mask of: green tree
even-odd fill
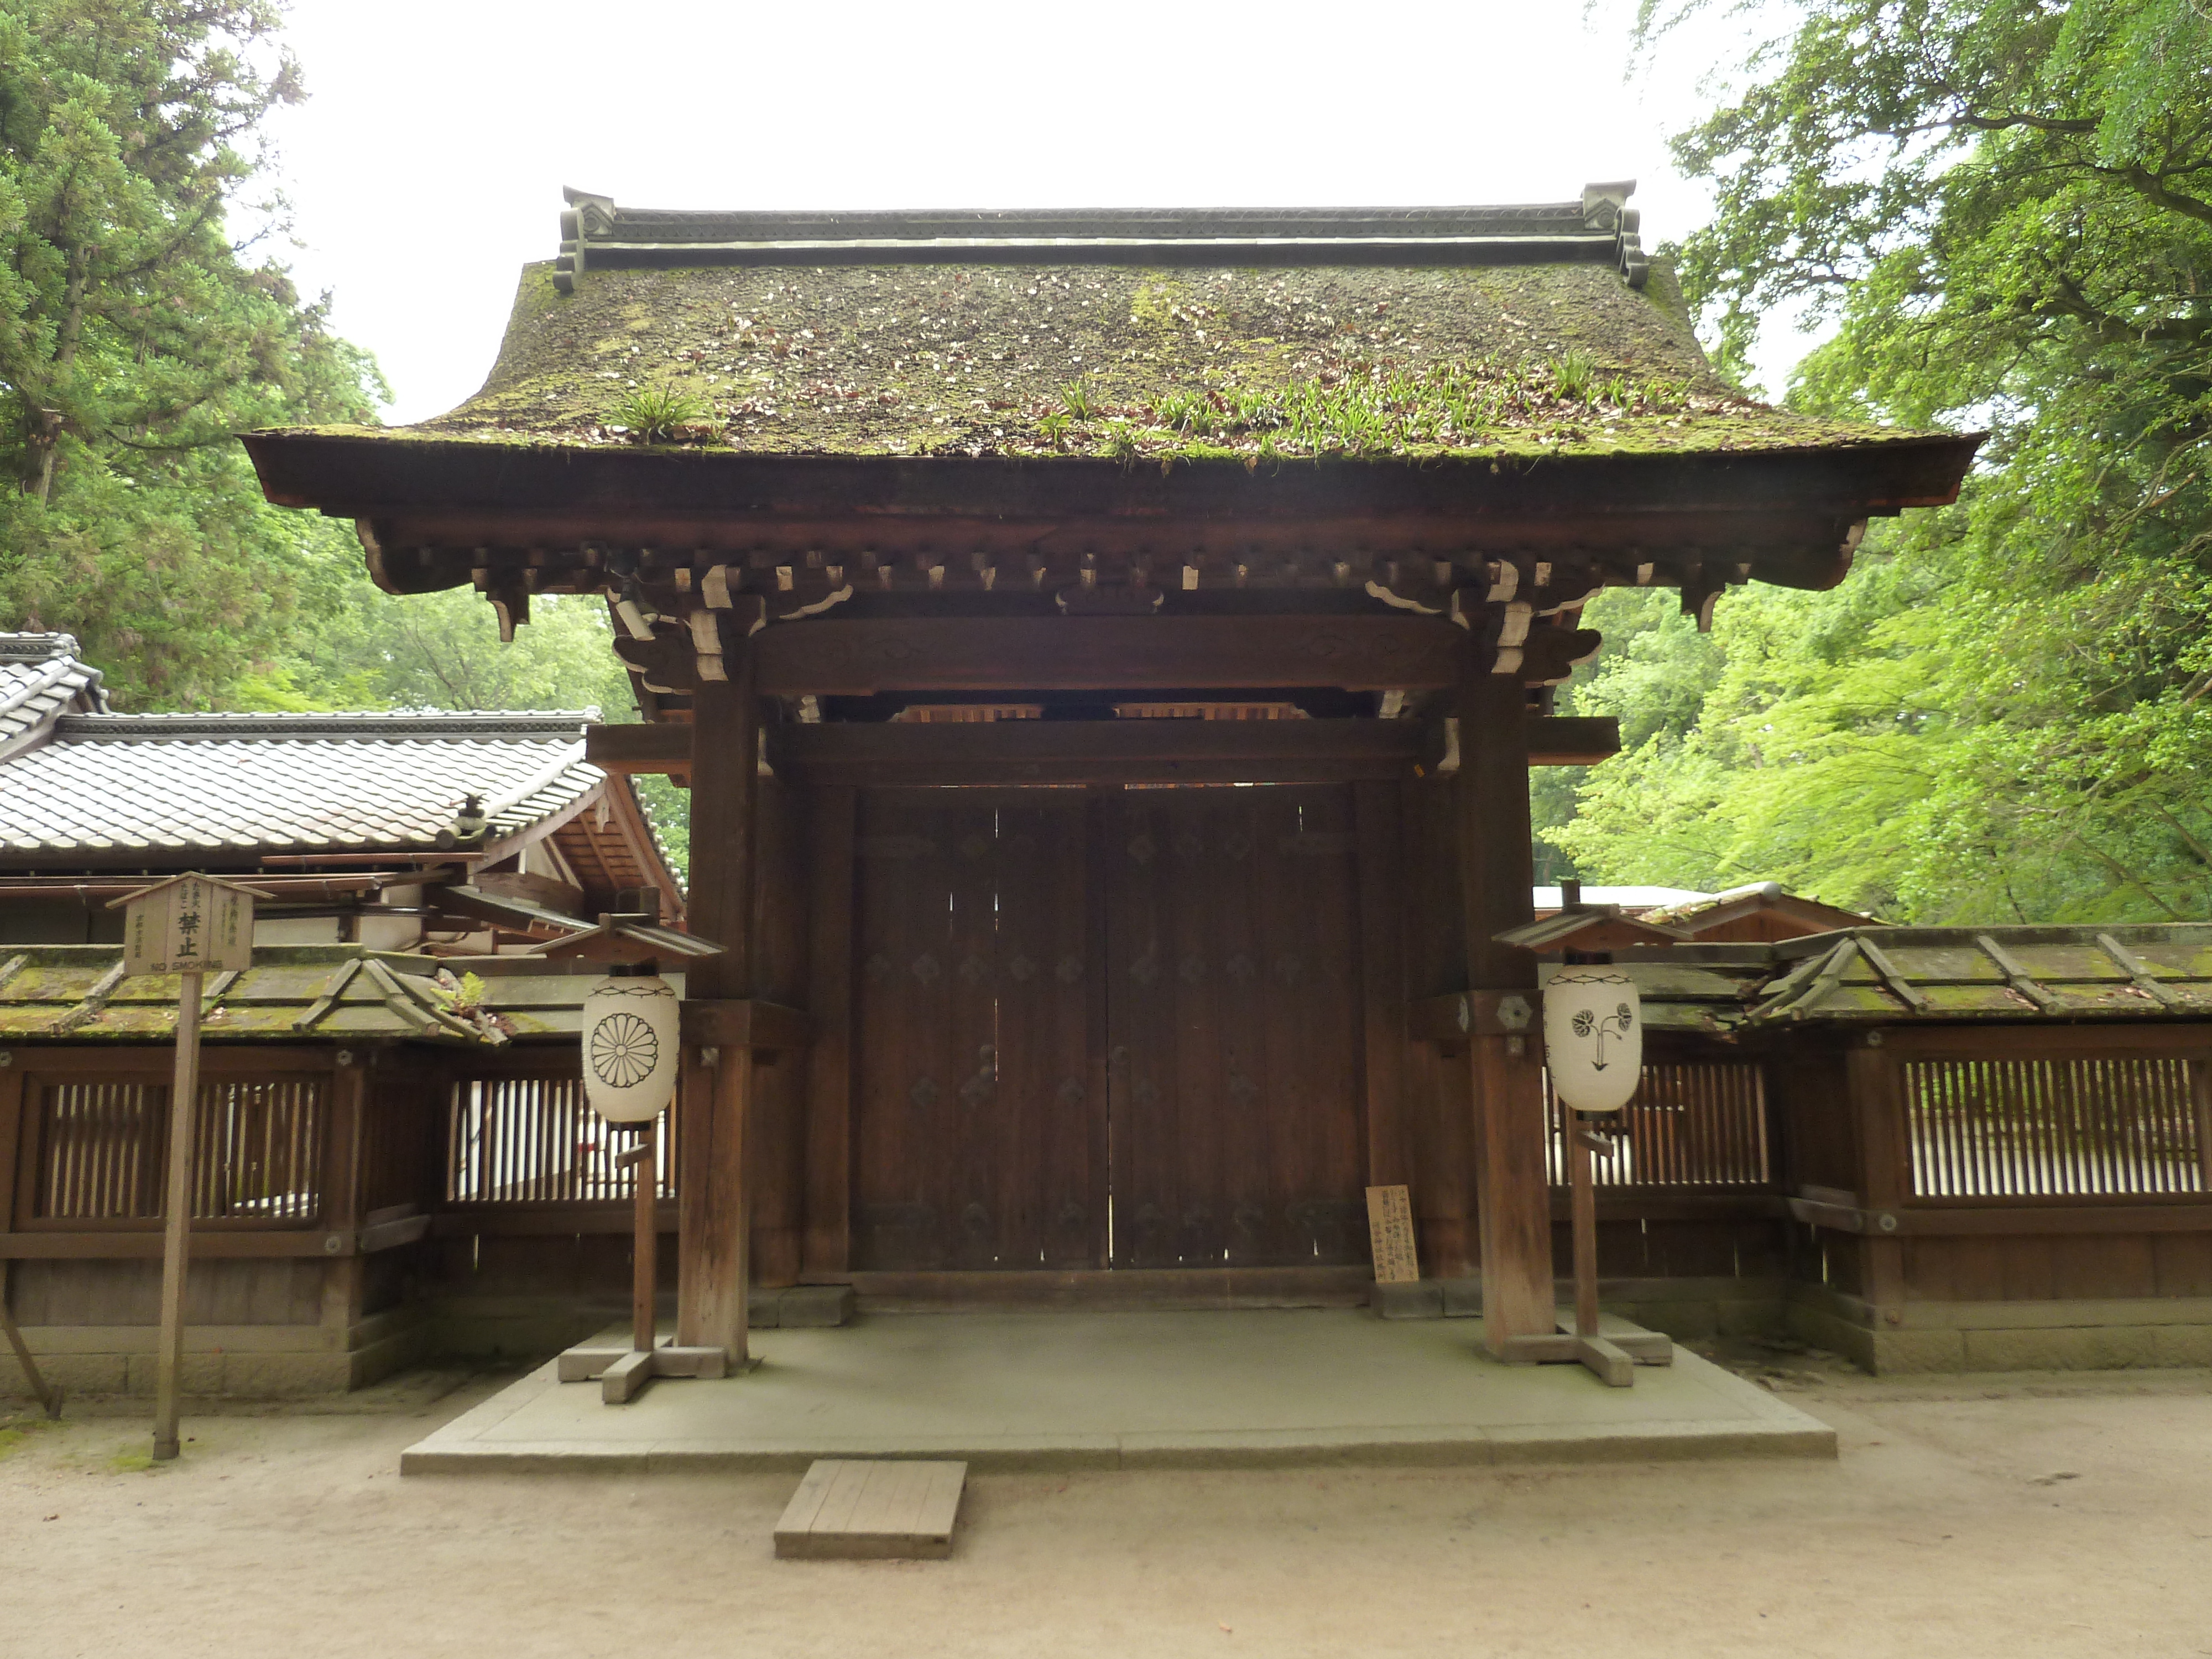
[[[1744,88],[1674,144],[1680,163],[1717,185],[1716,219],[1674,250],[1686,292],[1713,318],[1722,362],[1741,363],[1762,316],[1794,306],[1838,329],[1802,366],[1793,402],[1913,423],[1985,426],[1992,434],[1959,507],[1876,529],[1850,581],[1835,594],[1730,596],[1711,642],[1722,666],[1686,732],[1662,720],[1631,755],[1593,773],[1556,841],[1595,872],[1658,879],[1659,870],[1788,879],[1835,900],[1922,919],[2160,919],[2212,911],[2212,18],[2194,0],[1804,0],[1791,28],[1753,53]],[[1705,0],[1642,0],[1641,37],[1649,45]]]
[[[230,240],[232,212],[261,168],[257,125],[269,111],[302,95],[298,68],[276,43],[280,9],[268,0],[9,0],[0,9],[0,463],[21,486],[0,498],[0,623],[76,630],[133,706],[205,707],[253,690],[278,658],[340,602],[340,563],[358,564],[340,526],[266,507],[234,435],[259,425],[373,417],[382,385],[367,356],[327,331],[325,304],[303,302],[281,267]],[[244,203],[268,240],[284,230],[281,202]]]
[[[298,708],[577,710],[594,707],[607,722],[627,723],[639,719],[631,678],[613,650],[607,605],[597,596],[539,596],[532,602],[532,621],[502,645],[492,608],[472,589],[397,598],[376,591],[362,575],[351,585],[343,612],[319,634],[315,656],[285,671],[271,694]],[[679,877],[688,871],[689,832],[688,796],[663,776],[643,775],[634,780],[653,826]]]

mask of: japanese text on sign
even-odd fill
[[[125,906],[125,972],[130,975],[240,971],[251,966],[254,896],[244,889],[197,876],[186,876],[132,896]]]
[[[1382,1284],[1417,1282],[1419,1276],[1408,1188],[1403,1184],[1365,1188],[1376,1281]]]

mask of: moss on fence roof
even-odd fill
[[[1585,262],[1462,266],[1305,264],[1264,268],[991,264],[588,269],[562,295],[550,263],[526,266],[498,361],[483,390],[450,414],[384,436],[621,447],[638,438],[635,394],[665,389],[696,406],[677,435],[683,447],[777,455],[996,455],[1257,460],[1319,455],[1410,458],[1823,448],[1917,434],[1801,416],[1744,398],[1706,363],[1671,275],[1657,264],[1638,289],[1613,264]]]
[[[468,971],[471,964],[344,945],[257,945],[252,967],[237,974],[210,975],[205,982],[203,1036],[208,1042],[301,1042],[410,1040],[495,1044],[512,1037],[575,1035],[581,1000],[602,970],[489,981],[478,1006],[466,1005],[438,975]],[[85,1044],[173,1040],[182,981],[176,975],[120,977],[121,950],[116,945],[0,945],[0,1042],[42,1040]]]

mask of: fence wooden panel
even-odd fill
[[[216,1079],[202,1084],[198,1102],[190,1187],[194,1218],[289,1225],[312,1221],[320,1212],[319,1179],[327,1116],[325,1080],[314,1075],[270,1079]],[[147,1081],[90,1078],[43,1085],[37,1107],[33,1214],[39,1220],[103,1223],[157,1220],[163,1217],[163,1173],[167,1158],[168,1085]]]
[[[1637,1094],[1617,1117],[1613,1133],[1626,1137],[1624,1148],[1612,1158],[1592,1160],[1599,1188],[1739,1188],[1766,1187],[1774,1180],[1763,1066],[1756,1060],[1695,1060],[1646,1063]],[[1562,1132],[1563,1115],[1547,1078],[1549,1175],[1552,1184],[1563,1187],[1567,1180]]]
[[[1916,1198],[1992,1199],[2154,1196],[2204,1192],[2205,1133],[2188,1058],[2175,1054],[1991,1059],[1907,1060],[1901,1067]]]
[[[580,1075],[496,1075],[458,1079],[453,1085],[447,1119],[446,1200],[471,1206],[628,1201],[632,1192],[630,1173],[614,1160],[633,1140],[629,1133],[613,1130],[587,1107]],[[668,1113],[662,1114],[656,1196],[672,1199],[676,1194],[675,1137],[668,1132]]]
[[[430,1208],[446,1191],[445,1147],[447,1090],[443,1072],[424,1065],[390,1061],[375,1068],[362,1122],[359,1170],[359,1207],[365,1215],[403,1206]]]

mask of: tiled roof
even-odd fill
[[[244,853],[430,848],[451,826],[467,794],[479,795],[488,820],[487,845],[521,831],[581,799],[606,775],[583,760],[585,713],[564,714],[67,715],[54,720],[51,741],[7,763],[0,777],[0,857],[19,864],[35,854],[230,851]]]
[[[69,713],[105,713],[108,705],[100,672],[79,660],[77,640],[65,633],[0,634],[0,760],[40,742],[55,719]]]

